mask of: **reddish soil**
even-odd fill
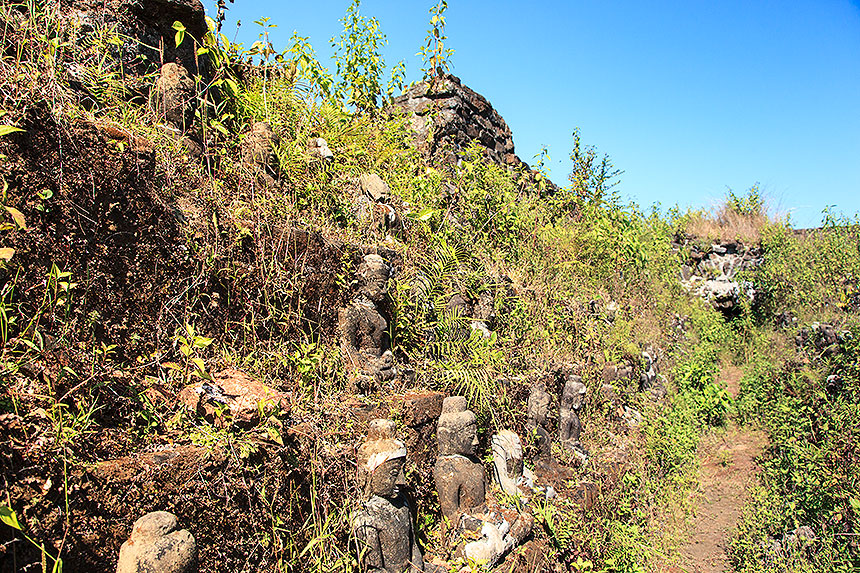
[[[740,392],[740,383],[743,373],[741,368],[725,361],[721,369],[720,382],[725,385],[726,388],[733,398],[737,398]]]
[[[713,433],[702,438],[698,453],[701,465],[698,493],[700,500],[691,538],[681,552],[683,556],[683,570],[693,573],[721,573],[731,571],[726,552],[726,543],[745,503],[747,489],[757,478],[758,469],[756,459],[761,453],[767,441],[766,436],[760,431],[730,426],[723,432]],[[722,381],[733,396],[737,396],[741,370],[732,366],[724,366]]]

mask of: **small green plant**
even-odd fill
[[[360,14],[360,0],[352,0],[342,21],[343,31],[338,39],[332,38],[331,43],[335,52],[336,72],[339,80],[335,87],[335,97],[360,111],[367,112],[376,108],[381,89],[381,78],[386,65],[380,51],[387,42],[384,34],[380,31],[379,22],[375,17],[366,18]]]
[[[446,47],[445,43],[448,38],[445,34],[445,26],[446,22],[445,13],[448,7],[447,0],[441,0],[429,10],[431,17],[425,44],[421,48],[417,55],[422,55],[423,65],[421,69],[424,75],[424,80],[431,80],[431,84],[437,81],[450,71],[451,60],[454,50]]]
[[[63,569],[63,562],[60,556],[55,557],[46,550],[44,543],[39,543],[25,533],[18,519],[15,510],[4,504],[0,506],[0,522],[15,530],[27,540],[32,545],[39,550],[42,556],[42,569],[43,573],[47,573],[47,563],[49,559],[52,564],[50,569],[51,573],[62,573]]]
[[[5,204],[8,191],[8,184],[5,179],[2,179],[2,193],[0,193],[0,204],[11,221],[0,221],[0,232],[5,232],[17,230],[26,230],[27,226],[25,216],[17,209],[11,206]],[[15,252],[14,248],[0,246],[0,270],[14,256]],[[0,128],[9,128],[13,131],[23,131],[9,126],[0,126]]]
[[[726,201],[727,206],[734,212],[740,215],[748,216],[761,215],[764,213],[764,199],[760,191],[760,185],[757,183],[747,190],[745,195],[736,195],[730,188],[727,194]]]
[[[213,339],[198,335],[194,327],[190,323],[186,322],[181,330],[176,335],[174,339],[174,345],[183,359],[183,363],[167,362],[163,363],[161,367],[181,373],[182,384],[188,384],[193,377],[207,380],[212,380],[206,369],[204,360],[199,354],[213,343]]]

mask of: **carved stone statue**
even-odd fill
[[[560,402],[559,415],[559,439],[563,444],[568,443],[578,443],[580,438],[581,430],[581,423],[578,412],[582,407],[587,389],[581,378],[576,375],[568,376],[564,386]]]
[[[361,510],[353,518],[352,524],[364,570],[382,573],[415,573],[425,571],[423,557],[415,539],[410,508],[405,498],[398,490],[396,482],[405,462],[406,450],[404,443],[395,438],[395,423],[389,420],[377,419],[371,422],[366,442],[359,449],[357,459],[359,485],[366,499]]]
[[[504,492],[509,495],[518,495],[520,491],[517,485],[523,475],[523,452],[521,443],[518,435],[510,430],[502,430],[492,437],[492,449],[494,469],[494,478]]]
[[[146,573],[152,571],[163,573],[191,573],[197,571],[197,547],[193,536],[186,530],[177,530],[178,524],[177,517],[171,513],[163,511],[156,511],[143,516],[134,523],[130,537],[121,547],[116,573]]]
[[[491,567],[501,559],[507,551],[520,543],[530,533],[533,520],[530,514],[522,514],[514,522],[513,526],[503,518],[486,511],[486,480],[483,465],[475,456],[475,448],[478,444],[476,418],[473,412],[468,410],[466,399],[460,396],[445,398],[437,429],[439,455],[434,472],[442,513],[459,532],[472,531],[468,537],[474,539],[474,534],[479,534],[479,539],[461,545],[464,556],[471,562]],[[493,439],[494,464],[503,488],[507,487],[506,491],[517,491],[516,482],[523,472],[522,448],[518,436],[509,430],[501,430]],[[466,540],[458,535],[459,544]]]
[[[466,399],[462,395],[445,398],[437,428],[438,450],[439,456],[433,471],[442,512],[452,525],[457,526],[461,513],[468,513],[485,504],[486,486],[484,467],[475,456],[475,449],[478,444],[477,435],[477,424],[475,414],[467,409]]]
[[[359,286],[357,295],[350,305],[339,310],[338,319],[338,326],[345,366],[360,392],[371,392],[378,383],[390,380],[396,377],[397,373],[388,335],[389,322],[384,315],[383,303],[388,293],[387,284],[391,269],[379,255],[370,254],[365,256],[356,273]]]
[[[551,438],[545,426],[549,413],[551,398],[547,392],[544,382],[538,382],[533,386],[528,399],[527,406],[527,422],[526,427],[535,434],[535,445],[537,448],[539,458],[549,458],[551,451]]]
[[[650,347],[642,352],[643,371],[640,377],[640,391],[648,391],[654,386],[657,379],[656,360],[656,352],[655,354]]]

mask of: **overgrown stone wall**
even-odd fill
[[[514,168],[529,167],[516,155],[511,130],[499,113],[495,110],[487,99],[463,84],[456,76],[448,75],[434,82],[425,81],[414,84],[402,95],[394,99],[392,110],[406,112],[416,133],[416,142],[419,148],[432,163],[455,163],[463,154],[472,141],[477,140],[484,149],[486,157],[498,165]]]

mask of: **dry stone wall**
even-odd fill
[[[516,155],[511,130],[502,117],[493,107],[487,99],[462,83],[458,77],[449,74],[434,82],[424,81],[414,84],[402,95],[394,99],[390,112],[407,114],[415,133],[418,148],[431,163],[438,164],[456,164],[465,154],[466,149],[476,140],[482,148],[486,158],[498,165],[514,169],[524,169],[526,173],[533,173],[528,165]]]

